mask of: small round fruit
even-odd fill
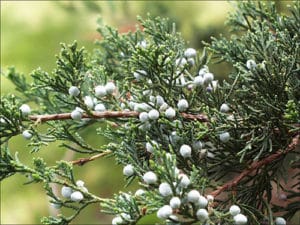
[[[82,193],[78,191],[76,191],[72,193],[70,197],[72,201],[77,202],[81,201],[84,197]]]
[[[30,114],[31,110],[30,106],[26,104],[22,104],[24,105],[20,105],[22,106],[19,108],[23,116],[26,116]]]
[[[169,203],[171,207],[171,208],[176,209],[178,209],[180,207],[181,203],[181,201],[179,197],[172,197]]]
[[[130,164],[126,165],[123,169],[123,174],[126,176],[132,176],[134,173],[134,167]]]
[[[157,212],[157,217],[161,219],[166,219],[170,216],[171,216],[173,211],[171,207],[168,205],[164,205],[164,206],[160,208]]]
[[[240,207],[236,205],[232,205],[229,210],[230,214],[233,216],[235,216],[241,212]]]
[[[219,136],[221,142],[225,143],[229,141],[230,137],[230,136],[229,132],[223,132],[225,133],[221,133]]]
[[[204,83],[211,83],[213,81],[214,77],[215,76],[211,73],[206,73],[203,75],[203,79]]]
[[[157,182],[157,177],[155,173],[151,171],[146,172],[143,176],[143,179],[145,183],[149,184],[153,184]]]
[[[63,186],[61,190],[61,195],[65,198],[70,198],[71,195],[73,191],[72,188],[65,186]]]
[[[248,221],[246,216],[242,214],[238,214],[233,217],[233,218],[236,225],[242,225],[247,224],[247,220]]]
[[[157,120],[159,117],[159,112],[155,109],[153,109],[149,111],[148,116],[150,120]]]
[[[201,221],[204,221],[208,219],[209,217],[209,215],[206,209],[199,209],[196,213],[197,218]]]
[[[106,108],[104,104],[100,103],[96,105],[94,109],[95,111],[100,112],[106,111]]]
[[[106,96],[107,92],[105,86],[99,85],[95,87],[95,95],[98,97],[102,97]]]
[[[74,109],[71,113],[71,118],[74,120],[81,120],[82,118],[82,112],[80,112],[80,111],[75,109],[75,111]]]
[[[249,70],[253,70],[252,69],[256,68],[256,66],[257,66],[255,61],[251,59],[249,60],[248,61],[247,59],[246,66]]]
[[[203,86],[204,82],[204,81],[203,77],[199,75],[200,76],[196,76],[194,79],[193,83],[196,87]]]
[[[179,181],[180,179],[179,186],[184,188],[188,187],[189,183],[190,185],[190,180],[187,175],[183,174],[179,174],[178,177]]]
[[[286,225],[286,220],[282,217],[277,217],[275,220],[275,225]]]
[[[201,195],[200,194],[197,190],[190,190],[192,191],[188,192],[187,197],[187,199],[189,202],[196,203],[199,201]]]
[[[80,92],[79,88],[75,86],[71,86],[68,91],[69,95],[73,96],[74,97],[78,96],[80,93]]]
[[[180,149],[180,153],[182,157],[187,158],[191,157],[191,154],[192,150],[190,146],[185,144],[181,146]]]
[[[115,84],[112,82],[108,82],[105,86],[106,93],[108,94],[112,94],[116,88]]]
[[[166,197],[167,196],[172,195],[172,191],[171,187],[168,183],[164,182],[165,183],[161,183],[159,187],[159,192],[162,196]]]
[[[196,50],[192,48],[187,48],[184,53],[184,56],[188,58],[195,57],[196,55]]]
[[[226,113],[230,110],[229,106],[225,103],[223,103],[220,108],[220,112],[225,113]]]
[[[31,139],[32,137],[32,132],[31,134],[30,130],[25,130],[22,132],[22,136],[26,139]]]
[[[165,112],[165,116],[170,119],[173,119],[176,115],[176,111],[171,107],[169,107]]]
[[[188,102],[186,101],[188,100],[182,99],[178,101],[177,106],[179,110],[180,112],[181,110],[181,112],[186,110],[189,106]]]

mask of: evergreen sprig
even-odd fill
[[[23,95],[24,99],[10,95],[1,97],[1,160],[0,167],[2,180],[20,172],[29,178],[27,183],[42,183],[52,205],[57,208],[65,207],[73,210],[73,214],[44,217],[43,224],[68,224],[87,206],[94,203],[100,203],[104,212],[115,215],[112,224],[140,224],[145,217],[156,215],[158,223],[175,224],[286,224],[299,210],[299,117],[300,106],[299,47],[300,2],[294,2],[286,16],[278,13],[274,2],[237,2],[235,12],[230,14],[228,22],[234,32],[230,38],[221,37],[212,39],[201,52],[189,47],[172,23],[168,19],[148,17],[144,19],[137,17],[140,24],[135,32],[121,34],[115,29],[104,25],[100,19],[98,30],[102,37],[93,53],[88,54],[83,48],[79,49],[76,42],[70,45],[62,44],[62,50],[58,56],[55,70],[51,74],[37,68],[32,74],[33,84],[29,85],[24,76],[10,68],[6,75]],[[82,181],[76,181],[72,166],[81,165],[105,156],[113,156],[116,162],[124,166],[123,173],[129,186],[135,179],[141,187],[134,193],[118,193],[111,199],[104,199],[89,192]],[[12,155],[8,147],[11,138],[19,133],[27,139],[35,155],[42,146],[54,141],[62,141],[60,148],[90,155],[70,162],[60,161],[49,167],[43,158],[33,158],[33,168],[23,164],[17,157]],[[210,63],[224,62],[233,66],[227,81],[217,81],[209,69]],[[101,124],[96,133],[105,137],[111,142],[98,148],[83,138],[82,132],[94,128],[94,124]],[[284,206],[276,198],[277,192],[283,192],[282,197],[290,202]],[[53,192],[52,184],[62,187],[60,194]],[[46,131],[41,132],[38,126],[42,123],[46,124]],[[29,105],[21,103],[36,104],[32,113]]]

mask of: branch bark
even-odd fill
[[[137,117],[139,116],[139,112],[133,111],[113,111],[97,112],[93,111],[89,114],[85,113],[82,114],[82,118],[100,119],[101,118],[126,118]],[[44,122],[54,120],[65,120],[72,119],[71,117],[71,113],[63,113],[59,114],[39,115],[33,115],[29,116],[29,119],[38,122]],[[193,114],[181,113],[181,116],[187,119],[193,120],[197,120],[203,122],[208,122],[208,117],[202,114]]]
[[[253,171],[262,167],[263,166],[268,164],[278,159],[282,156],[294,150],[298,145],[299,147],[299,141],[300,135],[298,134],[293,138],[291,142],[285,150],[279,150],[273,154],[259,161],[255,162],[253,162],[251,166],[247,169],[242,172],[231,181],[226,182],[226,183],[221,186],[216,190],[211,193],[211,195],[215,197],[227,190],[231,189],[236,186],[237,186],[240,181],[245,177],[247,176]]]
[[[87,158],[81,158],[70,162],[72,163],[70,164],[82,166],[86,163],[102,157],[107,155],[111,153],[111,151],[109,150],[106,151]]]

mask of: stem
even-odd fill
[[[237,176],[231,181],[227,182],[220,187],[216,190],[211,193],[211,195],[215,197],[227,190],[238,185],[239,182],[253,171],[262,167],[263,166],[268,164],[276,160],[289,152],[294,150],[298,145],[299,147],[299,139],[300,135],[298,133],[292,140],[292,141],[284,151],[283,150],[279,150],[273,154],[259,161],[252,163],[252,165]]]
[[[137,117],[139,116],[139,112],[133,111],[114,111],[96,112],[94,111],[89,114],[85,113],[82,114],[82,118],[91,118],[95,119],[104,118],[124,118]],[[36,121],[36,123],[54,120],[63,120],[72,119],[71,117],[71,113],[62,113],[60,114],[39,115],[35,115],[29,116],[30,121],[31,120]],[[208,118],[205,115],[201,114],[195,114],[181,113],[181,116],[187,119],[194,120],[198,120],[202,122],[208,122]]]
[[[77,165],[82,166],[86,163],[94,160],[98,158],[100,158],[106,155],[110,155],[109,154],[113,152],[109,150],[108,150],[104,152],[103,152],[87,158],[81,158],[70,162],[74,165]]]

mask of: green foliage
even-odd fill
[[[15,85],[17,90],[24,93],[25,101],[37,104],[34,114],[55,114],[51,121],[44,120],[42,116],[26,117],[20,111],[21,99],[11,96],[4,96],[1,100],[1,145],[1,180],[17,173],[28,175],[28,183],[44,183],[44,189],[54,205],[74,210],[71,216],[46,217],[41,220],[45,224],[69,224],[84,208],[93,203],[100,203],[104,212],[116,215],[113,223],[124,224],[142,223],[144,217],[157,212],[157,216],[167,223],[198,224],[241,224],[228,211],[230,205],[238,204],[250,224],[262,224],[264,220],[273,225],[273,211],[283,211],[279,206],[273,207],[273,195],[272,184],[276,183],[280,190],[291,193],[286,197],[293,202],[287,206],[285,218],[290,219],[299,209],[296,203],[298,195],[291,186],[286,190],[282,184],[282,176],[286,176],[285,167],[297,167],[297,161],[285,159],[284,154],[292,154],[290,144],[299,132],[299,43],[299,2],[294,4],[289,15],[279,15],[273,3],[249,2],[237,3],[237,10],[229,18],[228,22],[236,33],[230,38],[213,38],[211,44],[207,43],[202,53],[189,49],[175,26],[166,19],[157,18],[138,19],[143,29],[120,35],[117,30],[100,23],[99,31],[103,39],[98,42],[98,47],[91,55],[79,48],[76,42],[70,45],[62,44],[62,49],[57,59],[56,69],[50,74],[39,69],[32,73],[33,83],[29,86],[25,79],[13,69],[8,70],[7,76]],[[122,193],[116,194],[113,199],[103,199],[91,193],[74,178],[72,163],[61,161],[54,166],[48,166],[42,158],[34,159],[32,169],[12,156],[7,146],[10,138],[20,133],[26,129],[32,132],[29,142],[33,152],[37,152],[42,146],[55,141],[62,141],[61,148],[85,154],[93,154],[94,159],[109,151],[119,165],[132,166],[132,171],[125,172],[129,186],[135,179],[143,189],[142,194]],[[227,81],[217,82],[207,67],[212,60],[224,61],[234,66]],[[96,148],[82,137],[83,131],[95,124],[102,124],[95,129],[101,135],[109,138],[112,143]],[[210,192],[225,184],[240,174],[241,178],[228,188],[235,192],[213,202]],[[61,196],[54,193],[50,184],[65,186],[72,194],[68,196],[62,192]],[[139,118],[122,116],[116,117],[110,111],[139,112]],[[181,205],[174,209],[170,209],[169,202],[174,195],[181,199]],[[264,161],[261,167],[243,175],[249,168],[249,164]],[[94,112],[96,104],[104,104],[107,113]],[[77,95],[71,95],[68,89],[75,85],[81,92]],[[40,131],[37,126],[46,121],[47,132]],[[105,94],[97,94],[96,88],[105,89]],[[67,113],[75,112],[81,116],[77,119]],[[283,154],[273,160],[267,159],[274,154]],[[204,121],[197,119],[200,113],[205,117]],[[167,109],[172,109],[175,115],[167,113]],[[299,177],[298,172],[292,179]],[[107,119],[100,119],[100,114]],[[182,102],[183,98],[188,105]]]

